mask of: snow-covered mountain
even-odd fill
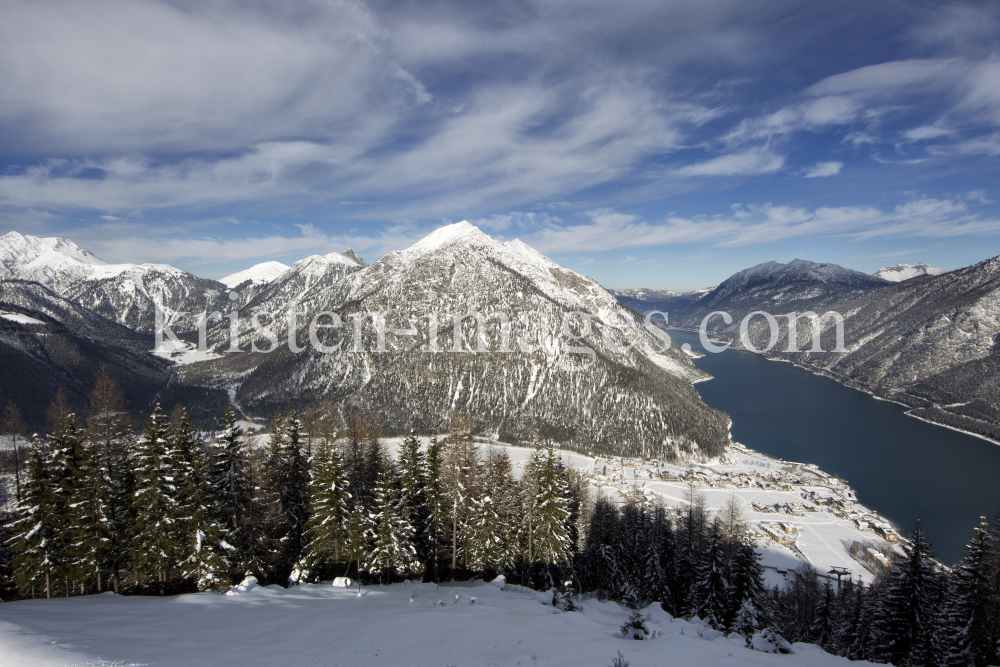
[[[893,282],[899,282],[923,275],[930,275],[935,276],[947,273],[947,270],[943,269],[924,263],[919,263],[914,265],[902,264],[882,268],[872,274],[876,277]]]
[[[107,318],[141,332],[153,332],[155,324],[155,301],[173,312],[188,312],[192,315],[171,317],[174,332],[190,331],[196,329],[197,313],[204,311],[226,310],[230,305],[226,297],[226,286],[219,282],[200,278],[169,265],[155,264],[107,264],[69,240],[58,238],[42,238],[11,232],[0,237],[0,277],[35,281],[63,296]]]
[[[671,323],[684,327],[698,327],[706,314],[715,311],[726,311],[733,317],[733,324],[725,325],[721,318],[713,318],[709,328],[720,334],[732,334],[738,329],[740,320],[748,313],[758,310],[768,311],[775,316],[793,311],[821,311],[831,305],[863,297],[891,285],[889,281],[834,264],[796,259],[788,263],[767,262],[735,273],[705,295],[671,315]]]
[[[49,288],[58,291],[66,284],[70,284],[86,278],[106,264],[91,253],[69,240],[60,238],[41,238],[29,235],[22,235],[17,232],[10,232],[0,237],[0,278],[5,279],[13,278],[36,281]]]
[[[725,416],[703,405],[691,382],[705,377],[676,346],[662,354],[649,350],[660,344],[635,313],[626,309],[596,282],[558,265],[520,241],[500,242],[464,221],[437,230],[409,248],[388,254],[370,266],[347,265],[340,257],[309,258],[298,263],[240,310],[245,327],[240,348],[249,349],[252,333],[247,329],[254,315],[286,310],[291,303],[299,313],[295,340],[307,349],[294,353],[287,348],[288,317],[280,314],[270,326],[281,342],[278,349],[255,359],[237,354],[182,370],[184,381],[219,385],[225,377],[242,408],[264,414],[290,401],[333,400],[345,414],[358,407],[378,415],[389,432],[442,430],[455,410],[466,410],[484,431],[510,440],[549,439],[578,449],[667,455],[678,452],[720,453],[728,441]],[[336,353],[324,353],[307,344],[311,317],[320,312],[337,312],[343,327],[314,333],[325,346],[341,345]],[[219,323],[211,338],[225,350],[228,323]],[[489,316],[480,339],[471,312]],[[384,316],[384,351],[378,351],[379,332],[374,325]],[[361,350],[354,348],[354,326],[361,326]],[[581,338],[572,342],[563,331],[566,325]],[[344,268],[339,281],[330,274],[338,263]],[[454,317],[462,318],[456,345]],[[255,342],[263,350],[270,346],[261,336]],[[570,346],[590,348],[590,354],[575,352]]]
[[[272,281],[290,268],[289,266],[277,261],[269,261],[254,265],[248,269],[234,273],[218,280],[231,289],[235,288],[248,281],[253,285],[259,285],[266,284]]]

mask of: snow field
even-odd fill
[[[509,583],[504,591],[480,581],[441,586],[409,583],[363,588],[360,598],[355,589],[335,588],[328,583],[290,588],[249,586],[234,594],[200,593],[163,598],[107,594],[64,599],[19,601],[0,605],[0,663],[5,667],[94,666],[107,667],[122,665],[243,667],[266,666],[458,666],[523,667],[608,665],[619,650],[632,667],[659,665],[782,665],[786,667],[848,665],[846,660],[829,655],[813,645],[795,644],[793,655],[772,655],[745,648],[742,636],[725,637],[699,623],[673,619],[655,604],[644,610],[657,637],[646,641],[625,640],[618,634],[630,611],[613,602],[584,600],[581,612],[561,613],[537,600],[550,598]]]

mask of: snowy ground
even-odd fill
[[[197,362],[221,358],[219,355],[209,350],[199,350],[197,346],[191,343],[183,341],[178,341],[164,340],[161,346],[152,350],[152,354],[159,357],[173,361],[176,365],[185,365]]]
[[[652,665],[770,665],[818,667],[849,664],[811,645],[795,644],[792,655],[773,655],[745,648],[742,637],[724,637],[699,623],[673,619],[654,604],[647,611],[658,636],[648,641],[623,640],[617,631],[630,614],[616,603],[586,600],[582,612],[560,613],[539,601],[547,596],[509,585],[504,591],[487,583],[460,585],[406,584],[365,588],[362,594],[317,583],[286,590],[279,587],[254,588],[234,595],[203,593],[164,598],[105,595],[48,600],[30,600],[0,604],[0,664],[12,667],[166,665],[227,667],[280,666],[443,666],[540,667],[550,665],[607,666],[619,650],[632,667]]]

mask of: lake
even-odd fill
[[[906,407],[878,399],[787,363],[771,361],[758,354],[728,350],[695,360],[695,364],[715,378],[695,385],[706,404],[732,416],[732,439],[762,453],[791,461],[817,464],[822,470],[845,479],[857,493],[860,502],[893,522],[905,535],[915,520],[920,519],[939,559],[950,566],[959,560],[981,514],[993,519],[1000,508],[1000,444],[905,416]],[[693,349],[704,351],[696,333],[670,330],[670,336],[677,344],[689,343]]]

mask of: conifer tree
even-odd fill
[[[499,534],[502,530],[500,516],[491,496],[484,493],[480,497],[472,499],[467,543],[468,567],[473,570],[483,572],[489,571],[493,572],[498,570],[506,555],[503,550]]]
[[[20,515],[13,525],[15,536],[12,546],[15,553],[15,582],[22,595],[28,595],[29,591],[34,590],[48,598],[53,596],[55,583],[62,575],[64,570],[62,537],[64,517],[60,513],[66,511],[54,493],[53,481],[48,464],[47,447],[37,439],[29,450],[27,471],[20,510]]]
[[[997,645],[993,630],[990,626],[990,602],[993,595],[991,571],[993,544],[987,519],[982,517],[967,547],[965,555],[953,572],[953,579],[948,601],[944,636],[947,642],[943,663],[948,667],[963,665],[981,667],[996,664],[997,656]]]
[[[444,542],[448,520],[448,507],[444,497],[441,474],[443,463],[443,445],[436,437],[432,437],[429,442],[426,455],[426,471],[425,496],[427,507],[427,521],[423,541],[423,555],[425,566],[425,577],[429,577],[431,581],[437,582],[441,580],[442,561],[445,553]]]
[[[823,587],[822,595],[819,599],[819,603],[815,613],[809,636],[811,642],[816,644],[825,649],[829,649],[834,641],[835,627],[834,628],[835,597],[833,587],[830,581],[826,580]]]
[[[456,413],[452,417],[448,433],[444,439],[441,465],[438,474],[439,488],[445,495],[449,517],[448,529],[450,541],[450,567],[453,577],[458,565],[467,565],[467,554],[465,550],[468,528],[470,501],[476,494],[476,478],[479,466],[477,449],[473,437],[474,429],[471,421],[465,413]]]
[[[178,533],[178,501],[175,480],[177,476],[176,462],[169,458],[170,438],[168,421],[157,404],[147,423],[142,437],[138,444],[135,462],[135,490],[133,498],[134,516],[132,543],[132,564],[136,581],[140,583],[154,583],[162,596],[173,579],[181,550]]]
[[[243,430],[238,424],[237,415],[232,405],[228,405],[225,413],[222,435],[216,444],[210,476],[217,502],[220,540],[231,581],[240,580],[246,569],[250,538],[252,489],[251,467]]]
[[[408,520],[414,530],[414,541],[419,559],[423,562],[427,562],[430,555],[430,548],[428,543],[430,515],[428,497],[428,474],[426,458],[414,433],[411,431],[404,439],[400,447],[398,465],[400,492],[400,509],[402,516]]]
[[[71,583],[87,577],[93,570],[84,570],[81,557],[81,545],[85,539],[85,527],[78,523],[78,505],[84,498],[84,468],[86,456],[82,434],[77,424],[76,415],[58,401],[54,401],[52,415],[55,428],[46,438],[47,459],[46,466],[57,511],[59,533],[58,538],[59,546],[58,555],[63,577],[63,593],[68,597],[75,588]]]
[[[308,516],[308,500],[309,478],[308,463],[302,452],[301,423],[294,408],[285,421],[284,426],[279,435],[280,450],[277,468],[280,500],[281,545],[280,550],[280,582],[285,583],[294,566],[298,561],[304,546],[304,538]]]
[[[729,603],[728,596],[728,583],[725,570],[725,559],[726,551],[720,523],[715,520],[708,538],[706,550],[699,565],[694,590],[695,594],[696,614],[714,628],[724,630]]]
[[[74,527],[72,542],[73,579],[88,579],[93,576],[98,591],[102,590],[106,572],[114,571],[115,548],[117,540],[113,505],[116,499],[111,478],[110,462],[100,445],[88,439],[84,447],[85,454],[79,465],[79,482],[75,488],[75,497],[72,506],[72,520]]]
[[[365,560],[368,556],[370,543],[374,536],[374,522],[365,507],[359,503],[355,503],[348,518],[344,544],[344,555],[349,567],[351,562],[355,563],[359,579],[364,568]]]
[[[366,569],[369,573],[378,574],[380,580],[397,576],[406,576],[419,573],[421,568],[414,545],[414,529],[401,509],[399,490],[394,483],[396,474],[394,466],[390,464],[385,466],[377,479],[374,495],[375,508],[374,515],[374,533],[372,546],[366,558]]]
[[[95,551],[91,557],[97,576],[97,591],[104,590],[103,572],[107,573],[111,586],[118,592],[120,573],[128,569],[129,539],[131,532],[133,479],[131,461],[134,450],[133,423],[125,407],[124,398],[116,382],[102,365],[95,379],[95,386],[90,396],[86,434],[88,469],[85,473],[96,505],[91,512],[95,516],[103,516],[101,542],[96,542],[91,546]]]
[[[351,496],[347,487],[346,475],[339,455],[334,445],[323,441],[315,447],[310,466],[311,475],[309,501],[309,515],[305,540],[304,564],[313,576],[332,567],[344,559],[344,546],[350,513],[349,504]]]
[[[561,461],[555,456],[553,449],[550,445],[544,453],[536,452],[537,456],[533,456],[533,462],[536,467],[537,489],[532,505],[532,517],[533,523],[529,537],[532,544],[532,561],[544,565],[562,565],[568,562],[572,546],[572,542],[569,531],[568,488]]]
[[[750,627],[756,629],[763,625],[760,608],[765,592],[763,573],[760,557],[755,548],[755,542],[751,532],[745,529],[733,535],[735,542],[734,559],[731,565],[729,579],[729,606],[727,612],[727,629],[734,629],[739,622],[740,628],[736,630],[745,636]]]
[[[886,587],[886,607],[880,617],[879,657],[895,664],[925,664],[930,652],[929,639],[933,635],[935,606],[939,598],[937,577],[932,564],[933,555],[925,538],[919,519],[912,528],[908,541],[903,544],[904,557],[896,562],[890,571]]]
[[[191,422],[186,410],[180,407],[170,433],[170,457],[176,461],[177,515],[177,528],[180,541],[178,554],[183,578],[194,583],[199,590],[218,588],[229,584],[228,568],[223,557],[218,516],[219,507],[211,479],[211,464],[203,443]]]

